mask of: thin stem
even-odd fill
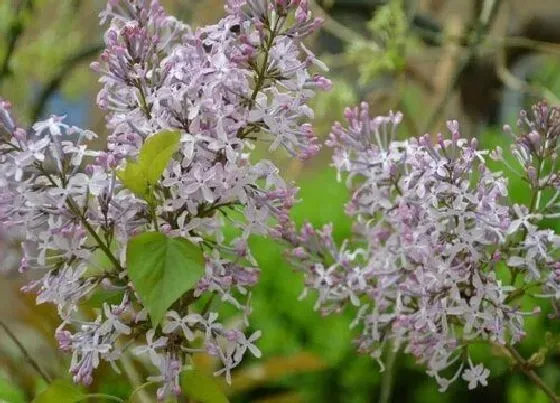
[[[528,207],[529,214],[534,213],[540,193],[539,183],[541,174],[542,174],[543,162],[544,162],[542,158],[538,158],[536,178],[535,180],[536,186],[531,185],[531,198],[530,203]],[[512,271],[512,285],[514,286],[518,275],[520,272],[520,270],[514,268]],[[524,226],[521,238],[520,243],[524,241],[528,234],[528,228]],[[523,252],[519,255],[523,256],[524,254]]]
[[[117,270],[122,270],[119,260],[114,256],[109,247],[100,237],[95,230],[88,221],[86,217],[81,213],[75,203],[71,197],[68,197],[67,202],[71,212],[77,217],[86,229],[95,240],[100,248],[111,261]]]
[[[560,399],[550,387],[544,383],[544,382],[531,367],[527,362],[515,348],[511,346],[506,344],[505,348],[519,365],[519,368],[528,376],[530,380],[546,394],[552,402],[556,403],[560,403]]]
[[[255,87],[250,98],[250,105],[252,106],[255,102],[257,98],[258,94],[262,89],[266,81],[267,76],[269,55],[271,49],[274,43],[275,38],[278,33],[277,31],[279,27],[280,17],[277,16],[272,28],[269,27],[269,36],[266,41],[264,47],[264,57],[262,65],[256,72],[257,76],[256,78]],[[238,137],[242,139],[246,138],[251,132],[251,130],[247,131],[240,130],[238,133]]]
[[[379,403],[389,403],[390,401],[392,391],[393,379],[393,375],[396,359],[398,352],[392,348],[388,351],[385,367],[385,371],[381,381]]]
[[[460,61],[447,87],[441,100],[437,105],[431,114],[425,126],[424,133],[429,132],[438,121],[438,120],[445,110],[455,90],[459,83],[460,79],[462,75],[469,63],[472,57],[470,53],[474,53],[471,50],[468,55],[463,57]]]
[[[150,205],[150,213],[152,217],[152,222],[154,227],[154,231],[159,232],[159,226],[157,220],[156,209],[155,205]]]
[[[139,98],[141,110],[142,110],[147,119],[151,119],[151,115],[150,108],[147,102],[146,96],[142,87],[141,83],[138,83],[136,87],[139,92],[140,98]]]
[[[150,403],[150,398],[146,392],[143,388],[149,384],[150,382],[142,384],[141,381],[141,376],[138,372],[130,355],[128,354],[123,354],[122,359],[123,368],[126,375],[130,381],[132,386],[135,387],[131,395],[127,400],[132,402],[132,396],[138,393],[138,401],[142,403]]]
[[[118,259],[113,254],[110,249],[109,243],[105,243],[93,228],[70,195],[65,202],[68,206],[69,210],[77,217],[97,243],[99,247],[113,264],[116,269],[122,271],[123,269]],[[44,175],[53,187],[58,187],[58,185],[51,175],[46,171],[42,164],[36,164],[37,169]],[[65,190],[64,180],[62,180],[62,186]]]
[[[46,374],[32,357],[23,345],[17,338],[13,332],[10,329],[4,322],[0,321],[0,325],[8,336],[14,343],[22,353],[25,359],[42,378],[44,380],[48,383],[52,382],[52,379]]]
[[[154,227],[154,231],[159,232],[159,227],[157,217],[157,202],[155,197],[154,194],[155,189],[154,189],[150,187],[150,191],[149,198],[148,196],[146,202],[147,200],[149,211],[149,213],[151,217],[152,224]]]
[[[280,18],[281,17],[276,17],[273,27],[269,34],[269,37],[265,44],[264,60],[260,69],[257,73],[257,81],[255,87],[251,96],[251,102],[254,103],[256,99],[259,92],[264,84],[266,79],[266,75],[268,68],[268,62],[269,54],[277,34],[276,30],[277,30]]]
[[[88,394],[85,396],[75,401],[77,402],[84,401],[93,398],[103,399],[107,400],[114,401],[122,403],[126,403],[124,402],[126,401],[118,397],[106,394],[100,393],[90,393],[92,394]]]
[[[525,295],[530,288],[543,286],[545,284],[542,280],[538,282],[529,284],[515,290],[511,293],[508,296],[504,301],[504,304],[508,304],[516,299],[521,297]]]
[[[133,402],[133,397],[138,393],[142,391],[143,391],[143,389],[149,386],[158,383],[155,381],[150,381],[140,385],[134,389],[128,399],[129,402]]]
[[[105,244],[95,230],[88,221],[86,217],[81,213],[79,208],[72,198],[69,195],[66,201],[69,209],[80,221],[93,238],[94,238],[98,245],[105,254],[110,261],[112,262],[116,269],[121,270],[123,269],[119,261],[112,253],[108,244]],[[44,168],[42,164],[38,164],[37,167],[41,173],[45,176],[52,186],[57,187],[59,186],[52,177]],[[65,188],[64,184],[62,188]]]

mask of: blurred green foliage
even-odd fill
[[[417,43],[416,39],[409,31],[409,21],[403,6],[403,0],[391,0],[379,7],[374,16],[368,24],[369,33],[378,48],[372,48],[372,41],[357,41],[348,48],[348,59],[357,63],[360,74],[360,83],[365,84],[369,83],[383,73],[397,74],[405,69],[407,62],[407,56]]]
[[[3,94],[9,94],[12,102],[18,106],[18,113],[23,118],[28,118],[37,90],[59,72],[65,60],[91,44],[96,38],[90,35],[91,28],[97,29],[97,19],[92,17],[91,12],[95,12],[95,8],[82,7],[81,1],[71,0],[58,0],[54,3],[50,1],[28,1],[29,6],[18,11],[13,0],[0,1],[0,32],[6,37],[15,24],[21,27],[21,33],[9,64],[9,76],[5,79],[0,88]],[[95,79],[87,68],[73,70],[71,79],[64,80],[61,90],[65,96],[75,99],[83,95],[84,89],[88,88]],[[3,60],[8,49],[6,40],[0,40],[0,60]],[[94,6],[93,1],[90,6]]]
[[[3,401],[13,403],[25,403],[25,393],[9,381],[2,377],[0,377],[0,401]]]

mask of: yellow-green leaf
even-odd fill
[[[75,384],[68,380],[55,380],[48,386],[49,387],[34,398],[33,403],[73,403],[82,400],[85,396],[84,392]]]
[[[148,138],[145,142],[140,151],[138,159],[138,163],[143,170],[147,183],[152,185],[156,184],[165,169],[169,163],[173,155],[179,148],[181,136],[179,130],[164,130]]]
[[[117,172],[118,177],[125,187],[134,193],[138,196],[143,198],[147,195],[148,191],[148,183],[146,179],[146,175],[142,166],[137,163],[127,162],[125,168]]]
[[[196,370],[191,370],[185,371],[181,374],[181,388],[184,396],[199,403],[228,403],[229,401],[222,390],[220,384],[211,376]]]
[[[145,198],[149,195],[149,186],[154,185],[158,182],[165,169],[171,160],[174,153],[179,149],[180,143],[180,132],[176,130],[164,130],[148,138],[140,149],[137,162],[127,162],[126,166],[118,172],[118,176],[125,187],[140,197]]]

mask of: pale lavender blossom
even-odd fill
[[[483,364],[478,364],[473,366],[471,361],[471,367],[467,369],[463,372],[462,378],[468,382],[468,389],[475,389],[479,383],[483,386],[487,386],[488,384],[487,380],[490,373],[488,369],[484,368]]]
[[[344,174],[352,195],[345,210],[353,220],[354,237],[338,246],[333,239],[331,224],[319,230],[306,223],[298,233],[290,222],[282,222],[275,232],[294,246],[287,256],[306,276],[305,297],[309,288],[317,291],[316,308],[324,315],[355,307],[358,311],[351,327],[359,329],[356,342],[359,351],[370,354],[383,368],[382,353],[388,348],[400,349],[415,356],[443,390],[461,375],[471,389],[480,384],[486,387],[489,370],[471,362],[468,347],[470,342],[481,340],[503,345],[517,343],[525,336],[524,316],[540,314],[539,306],[528,312],[521,311],[516,299],[531,287],[542,287],[542,297],[551,298],[554,307],[560,293],[558,264],[559,236],[552,230],[538,229],[544,217],[555,217],[558,212],[559,178],[552,165],[541,162],[548,158],[557,159],[560,122],[558,111],[540,103],[534,108],[536,121],[530,121],[525,113],[521,114],[522,135],[514,136],[513,153],[521,165],[514,173],[523,172],[533,198],[530,206],[511,204],[508,199],[508,182],[502,174],[490,171],[484,163],[487,156],[503,161],[503,151],[478,150],[478,140],[463,138],[457,121],[448,121],[449,137],[439,134],[401,140],[397,139],[397,129],[403,114],[391,113],[387,116],[370,117],[368,104],[362,103],[359,107],[345,109],[346,125],[336,122],[326,144],[334,149],[333,164],[340,180]],[[496,269],[505,263],[512,273],[508,278],[500,278]],[[547,203],[541,197],[546,188],[557,192]],[[515,280],[522,277],[527,285],[519,285]]]
[[[213,25],[193,28],[168,15],[157,0],[110,0],[101,15],[101,22],[108,25],[104,36],[106,48],[92,68],[101,75],[97,104],[106,114],[108,135],[106,147],[100,151],[87,148],[95,133],[68,125],[63,116],[53,116],[35,123],[29,132],[18,126],[8,102],[0,99],[0,230],[21,226],[25,233],[20,271],[40,271],[43,277],[33,281],[23,289],[37,294],[37,303],[56,303],[63,322],[56,334],[61,349],[72,354],[71,372],[75,381],[90,384],[102,359],[118,367],[121,337],[135,334],[136,353],[146,353],[161,375],[151,378],[162,384],[157,393],[159,401],[180,392],[178,375],[193,352],[204,350],[221,360],[229,381],[231,372],[248,352],[257,357],[261,356],[256,344],[260,331],[246,337],[250,311],[250,289],[257,284],[260,271],[246,243],[251,234],[273,234],[279,222],[287,223],[297,189],[284,181],[278,169],[269,160],[252,161],[251,154],[256,140],[269,144],[271,149],[282,148],[294,156],[307,159],[320,149],[310,121],[314,113],[307,104],[317,91],[330,88],[330,81],[319,73],[327,69],[301,41],[320,26],[320,20],[312,17],[306,1],[227,0],[225,16]],[[127,273],[126,246],[129,240],[140,232],[158,230],[171,237],[184,237],[203,248],[205,273],[180,303],[170,308],[161,326],[154,326]],[[181,133],[180,149],[173,157],[156,188],[158,204],[154,209],[124,186],[116,172],[135,159],[147,138],[164,130],[177,130]],[[95,321],[84,323],[79,306],[101,288],[123,295],[121,305],[99,304]],[[218,312],[224,303],[233,306],[241,315],[240,324],[227,325]],[[233,239],[224,237],[226,216],[238,233]],[[215,298],[212,304],[194,309],[201,298]],[[201,349],[193,349],[191,344],[201,342]]]

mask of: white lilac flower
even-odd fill
[[[465,370],[462,375],[463,379],[468,382],[468,388],[472,389],[476,388],[479,384],[484,387],[488,385],[487,379],[488,379],[490,372],[488,369],[484,368],[483,364],[478,364],[473,367],[471,362],[471,367]]]
[[[168,334],[172,333],[179,329],[182,331],[185,340],[189,341],[193,341],[195,337],[192,329],[195,324],[199,323],[203,320],[201,316],[197,314],[191,314],[181,317],[174,311],[169,311],[166,315],[166,321],[162,328],[163,333]]]
[[[49,119],[35,123],[32,128],[35,132],[35,136],[41,136],[47,130],[51,136],[61,136],[64,129],[68,129],[70,127],[63,123],[62,123],[65,117],[63,116],[60,117],[52,115]]]

